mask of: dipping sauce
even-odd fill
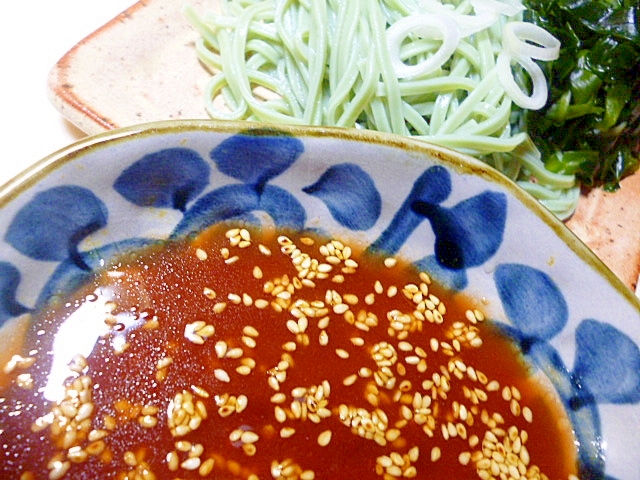
[[[56,301],[33,318],[23,344],[4,367],[7,381],[0,388],[0,478],[13,479],[117,478],[122,479],[379,479],[418,478],[441,479],[577,479],[576,454],[571,428],[553,392],[533,373],[513,344],[483,317],[481,301],[445,291],[405,261],[366,254],[353,246],[313,234],[278,232],[225,225],[213,227],[192,240],[169,243],[132,253],[107,266],[71,297]]]

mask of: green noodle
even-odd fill
[[[464,152],[483,160],[516,181],[562,219],[574,212],[579,197],[574,176],[554,174],[546,170],[536,147],[518,126],[523,111],[514,106],[497,79],[496,59],[501,47],[501,22],[461,39],[450,59],[436,71],[410,78],[397,78],[386,42],[386,29],[399,20],[422,11],[419,0],[222,0],[222,14],[207,13],[200,15],[187,5],[185,15],[200,34],[195,50],[199,60],[213,73],[206,90],[206,110],[215,119],[364,128],[405,135]],[[439,41],[412,35],[400,46],[400,57],[408,66],[427,59],[441,46]],[[448,5],[458,13],[468,15],[474,11],[468,0],[449,0]]]

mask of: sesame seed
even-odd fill
[[[284,423],[287,419],[287,414],[282,407],[276,406],[273,410],[275,416],[278,423]]]
[[[471,459],[471,453],[467,451],[463,452],[461,452],[458,457],[459,463],[462,465],[467,465],[470,463]]]
[[[522,414],[524,419],[529,423],[532,423],[533,419],[533,414],[530,408],[525,406],[522,410]]]
[[[237,359],[241,358],[244,354],[244,352],[242,348],[238,347],[233,347],[235,348],[231,348],[226,351],[225,358]]]
[[[357,380],[358,379],[358,375],[356,374],[352,374],[344,379],[343,382],[344,385],[347,386],[353,385]]]
[[[349,358],[349,354],[346,350],[342,349],[338,348],[340,349],[336,349],[335,352],[338,357],[342,359],[347,359]]]
[[[243,443],[247,444],[251,444],[256,443],[259,439],[259,435],[252,431],[245,431],[241,434],[240,441]]]
[[[280,430],[279,434],[281,438],[291,438],[295,433],[295,429],[291,427],[284,427]]]
[[[224,263],[228,265],[230,265],[237,262],[239,260],[239,256],[235,255],[224,260]]]
[[[333,312],[337,314],[343,314],[349,310],[349,305],[344,303],[340,303],[333,306]]]
[[[216,298],[217,294],[214,290],[208,287],[204,287],[203,289],[203,293],[207,298],[212,300]]]
[[[253,337],[257,337],[259,336],[259,332],[258,331],[255,327],[248,325],[244,327],[243,330],[244,335],[245,335]]]
[[[507,386],[505,386],[502,390],[502,398],[506,401],[510,401],[512,397],[511,389]]]
[[[251,239],[250,233],[247,229],[243,228],[238,232],[243,241],[250,241]]]
[[[266,256],[270,256],[271,255],[271,251],[269,248],[262,244],[259,244],[258,247],[260,253]]]
[[[278,391],[279,391],[280,387],[280,385],[277,378],[274,376],[269,376],[268,379],[268,384],[273,390]]]
[[[215,304],[213,308],[214,313],[219,314],[223,312],[226,308],[227,305],[226,302],[219,302]]]
[[[245,346],[249,347],[247,348],[255,349],[257,345],[257,343],[254,337],[248,336],[243,336],[241,339]]]
[[[434,462],[438,461],[441,457],[441,450],[438,446],[434,446],[431,451],[430,458],[432,462]]]
[[[70,461],[55,461],[50,469],[49,476],[49,480],[59,480],[65,476],[71,465]]]
[[[241,302],[242,304],[242,298],[240,295],[233,293],[229,293],[227,296],[227,298],[231,303],[239,305]]]
[[[199,469],[199,468],[201,464],[201,459],[198,457],[190,457],[192,458],[188,458],[181,463],[180,467],[185,470],[191,471]]]
[[[139,425],[140,424],[143,428],[152,428],[156,426],[157,426],[158,422],[157,418],[155,416],[151,415],[145,415],[138,418]]]
[[[325,430],[319,434],[317,438],[317,442],[321,447],[325,447],[326,446],[330,443],[332,436],[332,431],[330,430]]]
[[[343,301],[348,304],[351,305],[356,305],[359,301],[358,297],[356,295],[352,294],[344,294],[343,297]]]
[[[263,299],[256,299],[254,302],[254,306],[259,309],[265,309],[268,305],[269,307],[269,303],[267,300]]]
[[[226,383],[230,382],[230,378],[228,374],[225,370],[221,369],[214,369],[214,377],[218,380]]]
[[[212,471],[214,467],[215,463],[214,459],[212,458],[208,458],[210,459],[205,460],[200,466],[198,470],[199,475],[203,477],[205,477],[209,475]]]
[[[253,304],[253,300],[251,296],[246,293],[243,293],[242,296],[242,302],[244,306],[250,306]]]

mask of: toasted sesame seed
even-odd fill
[[[250,368],[250,369],[254,369],[256,366],[256,362],[253,358],[247,357],[240,359],[241,364]]]
[[[228,239],[235,238],[233,237],[238,237],[240,234],[240,228],[236,227],[228,229],[225,233],[225,237]]]
[[[199,475],[203,477],[207,476],[211,473],[213,469],[215,464],[215,460],[212,458],[210,458],[201,463],[201,464],[198,470]]]
[[[330,442],[332,437],[332,431],[330,430],[325,430],[319,434],[317,438],[317,442],[319,446],[323,447],[327,446]]]
[[[295,433],[296,432],[294,428],[290,427],[284,427],[280,430],[279,434],[281,438],[288,438],[292,437]]]
[[[347,293],[342,296],[344,302],[350,305],[356,305],[359,301],[358,297],[356,295]]]
[[[289,331],[295,335],[301,333],[298,324],[295,320],[289,320],[286,322],[286,326]]]
[[[254,337],[258,337],[260,335],[259,334],[258,330],[254,327],[250,325],[248,325],[243,328],[243,333],[248,336]]]
[[[248,348],[255,349],[257,345],[257,343],[254,337],[244,335],[241,339],[244,345],[248,347]]]
[[[128,465],[132,467],[135,467],[138,463],[138,461],[134,453],[130,451],[126,451],[123,456],[124,462]]]
[[[233,293],[229,293],[227,296],[227,298],[231,303],[239,305],[241,302],[242,304],[242,298],[240,295]]]
[[[55,461],[50,469],[49,476],[48,475],[49,480],[59,480],[65,476],[71,465],[70,461]]]
[[[235,369],[236,372],[241,375],[246,376],[250,375],[252,373],[252,369],[248,366],[244,365],[240,365],[239,367],[238,365]]]
[[[269,376],[267,382],[268,380],[268,384],[273,390],[278,391],[279,391],[280,387],[280,384],[278,380],[275,376]]]
[[[199,469],[199,468],[201,464],[201,459],[198,457],[190,457],[183,461],[180,465],[181,468],[185,470],[191,471]]]
[[[339,348],[335,350],[336,355],[340,358],[343,359],[348,359],[350,355],[348,354],[350,353],[345,350]]]
[[[358,375],[357,374],[353,374],[348,376],[343,380],[343,384],[346,386],[349,386],[354,384],[357,380],[358,379]]]
[[[226,308],[227,305],[226,302],[217,302],[213,307],[213,312],[217,314],[219,314],[223,312]]]
[[[225,370],[221,369],[214,369],[214,377],[218,380],[226,383],[230,382],[230,378],[228,374]]]
[[[434,462],[438,461],[441,457],[441,450],[438,446],[434,446],[431,451],[430,458],[432,462]]]
[[[259,244],[258,247],[259,252],[264,255],[266,256],[270,256],[271,254],[271,250],[266,246],[262,244]]]
[[[158,422],[157,418],[155,416],[151,415],[145,415],[138,418],[139,425],[140,424],[143,428],[152,428],[156,426],[157,426]]]
[[[235,348],[231,348],[226,351],[225,358],[237,359],[241,358],[244,354],[244,352],[242,348],[238,347],[233,347]]]
[[[510,401],[512,397],[511,389],[507,386],[505,386],[502,390],[502,398],[506,401]]]
[[[246,293],[243,293],[242,296],[242,302],[244,306],[250,306],[253,304],[253,300],[251,296]]]
[[[241,230],[240,228],[239,234],[242,240],[246,241],[250,241],[251,239],[250,233],[247,229],[243,228]]]
[[[333,312],[340,315],[343,314],[349,310],[349,305],[345,303],[341,303],[333,306]]]
[[[256,299],[254,302],[254,306],[259,309],[265,309],[268,305],[269,307],[269,303],[267,300],[263,299]]]
[[[258,441],[259,439],[259,435],[252,431],[249,430],[245,431],[241,434],[240,441],[246,444],[254,443]]]
[[[311,470],[304,470],[300,475],[300,480],[314,480],[315,478],[315,473]]]

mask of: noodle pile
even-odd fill
[[[548,90],[544,74],[536,62],[557,59],[560,43],[540,27],[522,21],[524,6],[517,0],[452,0],[444,3],[437,0],[222,0],[222,13],[197,14],[190,6],[184,12],[201,36],[196,43],[197,58],[213,73],[206,92],[207,110],[213,119],[360,128],[405,135],[470,154],[490,164],[521,185],[561,219],[573,213],[580,193],[574,176],[552,173],[545,168],[540,153],[522,127],[523,109],[539,109],[546,103]]]

